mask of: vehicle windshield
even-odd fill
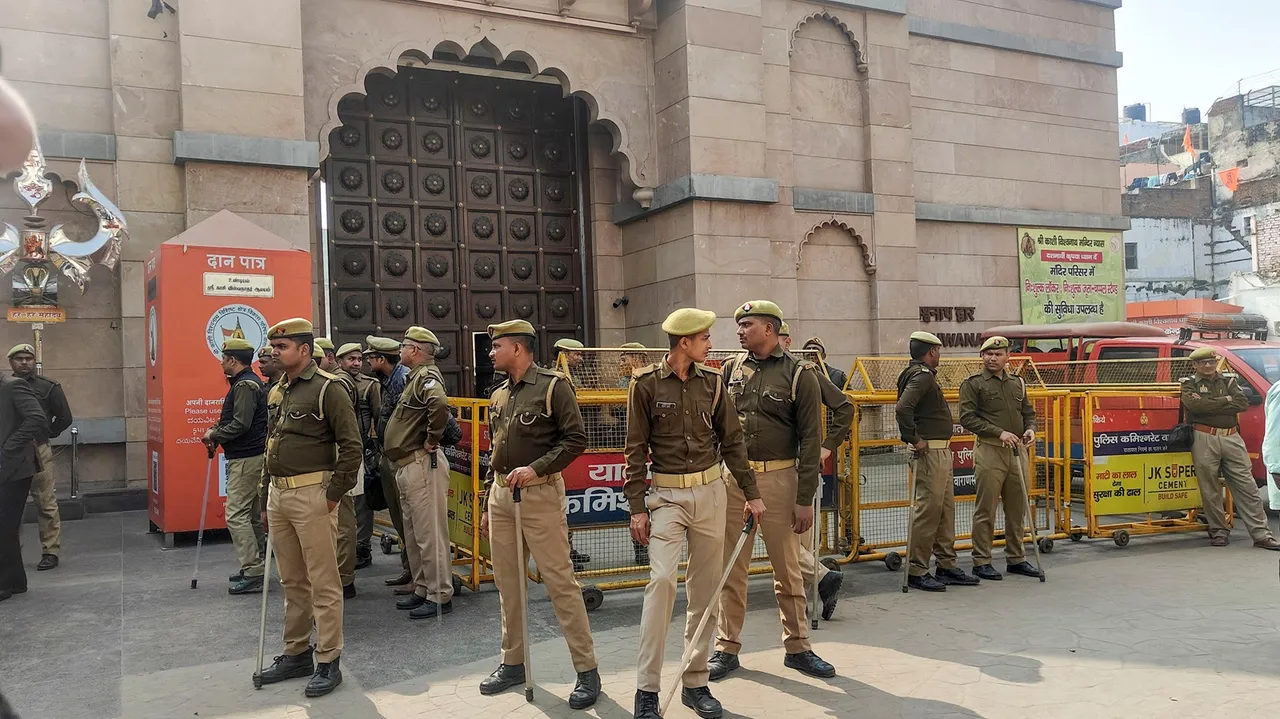
[[[1231,352],[1239,357],[1254,370],[1272,384],[1280,380],[1280,346],[1271,346],[1246,349],[1236,349]]]

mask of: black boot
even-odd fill
[[[973,574],[981,580],[996,581],[1002,580],[1003,576],[996,570],[990,564],[975,566]]]
[[[601,685],[601,680],[597,668],[582,672],[578,672],[577,681],[569,697],[568,703],[571,708],[577,710],[585,709],[595,704],[599,696]]]
[[[819,678],[831,678],[837,674],[834,666],[818,657],[812,650],[802,652],[786,654],[784,665],[811,676]]]
[[[59,564],[59,558],[57,555],[45,553],[42,557],[40,561],[37,565],[37,571],[44,571],[56,568]]]
[[[357,596],[357,592],[353,582],[343,586],[343,593],[344,599],[351,599]]]
[[[356,561],[354,567],[357,570],[366,568],[372,565],[372,553],[368,549],[362,552],[358,551],[356,557]]]
[[[228,577],[228,581],[231,583],[235,583],[239,582],[244,579],[243,570],[242,570]]]
[[[305,652],[297,655],[284,655],[276,656],[272,665],[261,672],[260,679],[262,684],[270,684],[296,678],[303,678],[311,676],[315,670],[313,662],[313,648],[309,647]]]
[[[385,580],[385,584],[388,586],[401,586],[406,585],[413,581],[412,573],[406,569],[401,574],[394,578]]]
[[[339,665],[340,657],[328,663],[317,663],[315,672],[305,688],[304,695],[311,698],[320,697],[332,692],[342,681],[342,676]]]
[[[843,574],[839,571],[831,571],[819,582],[818,591],[822,605],[821,610],[821,616],[824,621],[830,620],[834,613],[839,597],[839,593],[843,580]]]
[[[971,586],[975,586],[980,583],[978,578],[968,574],[957,567],[948,569],[938,568],[935,573],[937,580],[947,585]]]
[[[716,651],[708,662],[709,677],[713,682],[721,679],[740,667],[739,659],[737,655],[721,651]]]
[[[242,576],[229,587],[228,592],[231,595],[238,595],[255,593],[259,593],[262,591],[264,580],[263,576],[249,577],[251,576]]]
[[[662,719],[659,712],[660,708],[660,701],[657,693],[638,690],[635,695],[634,714],[634,719]]]
[[[425,600],[422,605],[410,611],[409,615],[410,619],[425,619],[434,618],[438,615],[450,614],[452,610],[452,601],[441,604],[429,600]]]
[[[1034,565],[1025,561],[1006,565],[1006,570],[1008,573],[1037,578],[1041,577],[1041,571]]]
[[[697,715],[703,719],[718,719],[723,715],[722,704],[712,696],[707,686],[695,688],[682,688],[681,701],[685,706],[693,709]]]
[[[927,573],[926,574],[917,576],[913,575],[908,578],[908,586],[911,588],[929,592],[945,592],[947,588],[946,584]]]
[[[523,684],[525,680],[524,664],[512,665],[501,664],[498,668],[479,684],[479,688],[482,695],[488,696],[500,693],[512,687]]]
[[[428,600],[416,594],[411,594],[397,601],[395,605],[397,609],[404,610],[413,610],[423,605]]]

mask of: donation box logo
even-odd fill
[[[206,327],[206,340],[208,348],[215,358],[221,359],[221,347],[226,340],[234,337],[244,339],[254,346],[255,351],[264,345],[268,326],[266,320],[258,310],[250,306],[241,304],[230,304],[220,308],[211,315]]]

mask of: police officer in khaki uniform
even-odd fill
[[[584,362],[584,344],[576,339],[564,338],[557,341],[554,346],[558,354],[558,359],[562,357],[568,372],[566,379],[575,385],[581,381]],[[570,547],[570,555],[573,562],[575,571],[583,571],[586,564],[590,562],[590,555],[578,551],[573,547],[572,540],[573,535],[571,531],[569,535]],[[599,427],[600,407],[594,406],[582,410],[584,425],[588,422],[588,418],[594,426]]]
[[[264,379],[265,385],[270,386],[277,382],[283,376],[283,371],[280,367],[278,361],[274,356],[271,346],[268,344],[261,348],[257,354],[259,366],[259,372]]]
[[[1189,355],[1195,375],[1181,380],[1181,401],[1185,409],[1185,421],[1194,427],[1192,456],[1208,526],[1211,546],[1227,546],[1230,531],[1226,523],[1223,493],[1223,479],[1230,488],[1236,513],[1243,521],[1257,548],[1280,551],[1280,544],[1269,530],[1262,500],[1252,474],[1252,465],[1244,442],[1239,433],[1239,413],[1248,408],[1248,402],[1235,376],[1225,376],[1218,371],[1219,358],[1211,347],[1199,347]]]
[[[408,368],[400,364],[400,342],[393,339],[369,335],[366,339],[365,357],[374,376],[381,386],[380,411],[374,417],[374,431],[377,436],[376,455],[370,459],[378,462],[378,476],[384,500],[393,525],[403,544],[404,533],[402,508],[400,502],[394,467],[386,458],[382,450],[386,426],[408,379]],[[385,585],[394,587],[397,594],[414,594],[413,574],[409,567],[407,549],[402,549],[400,556],[402,572],[395,577],[385,580]]]
[[[73,419],[65,394],[59,383],[35,371],[35,348],[29,344],[19,344],[10,349],[8,358],[15,377],[26,380],[39,401],[48,422],[47,434],[37,439],[36,445],[39,467],[33,479],[30,493],[35,503],[42,551],[41,559],[37,565],[37,571],[51,570],[58,566],[60,547],[60,516],[54,483],[54,458],[49,442],[71,426]]]
[[[354,571],[370,566],[372,561],[373,512],[367,504],[365,491],[371,474],[376,475],[376,466],[372,466],[371,458],[376,446],[373,419],[381,410],[381,387],[377,380],[361,371],[363,363],[363,349],[359,343],[351,342],[339,347],[335,353],[340,369],[356,383],[356,407],[364,448],[363,477],[353,493],[356,526]]]
[[[784,316],[776,303],[763,300],[746,302],[735,311],[740,345],[747,351],[743,357],[725,362],[721,370],[745,432],[747,450],[762,498],[770,509],[758,527],[773,569],[775,594],[784,630],[785,666],[819,678],[835,677],[836,669],[812,652],[808,636],[806,589],[800,571],[800,537],[814,525],[813,499],[820,480],[822,397],[817,366],[785,352],[778,336]],[[718,679],[738,668],[750,556],[744,551],[733,566],[721,596],[716,652],[711,661],[711,677]],[[727,538],[736,537],[739,529],[727,522],[724,529]],[[741,500],[737,491],[727,487],[730,506]]]
[[[561,471],[586,450],[587,440],[574,390],[564,375],[535,366],[536,336],[533,326],[522,319],[488,326],[492,344],[490,355],[495,367],[509,378],[491,394],[489,419],[492,453],[485,489],[481,527],[487,529],[493,556],[494,578],[501,598],[502,654],[501,666],[479,685],[481,694],[492,695],[525,682],[523,635],[524,610],[518,585],[526,581],[527,558],[516,555],[516,530],[512,486],[521,487],[521,519],[524,547],[533,556],[558,618],[578,677],[568,701],[572,709],[584,709],[596,703],[600,689],[600,678],[583,597],[572,566],[564,508],[565,489]]]
[[[363,494],[364,467],[362,454],[362,461],[355,486],[340,501],[338,509],[337,541],[340,577],[342,582],[344,598],[349,599],[355,597],[357,593],[354,586],[355,554],[355,538],[357,531],[357,523],[355,511],[355,497]],[[342,370],[337,360],[336,349],[332,341],[324,337],[317,337],[313,356],[321,370],[334,375],[348,393],[359,418],[359,408],[356,383],[349,374]]]
[[[718,372],[702,364],[711,348],[710,329],[716,317],[713,312],[687,308],[674,311],[661,325],[669,337],[670,349],[662,362],[635,370],[628,394],[625,495],[630,506],[632,540],[648,548],[652,576],[645,590],[641,625],[637,689],[634,712],[635,719],[659,719],[659,692],[666,637],[675,599],[677,574],[685,538],[689,543],[685,586],[688,601],[684,642],[686,649],[696,641],[683,681],[682,703],[706,719],[722,716],[721,704],[709,692],[707,662],[708,638],[692,636],[704,611],[712,613],[707,626],[714,625],[717,598],[713,594],[724,566],[726,517],[731,516],[740,529],[749,512],[758,524],[767,514],[748,461],[741,427]],[[740,499],[736,504],[727,500],[722,459],[735,479]],[[651,462],[652,487],[646,479],[646,455]]]
[[[339,664],[343,643],[343,599],[336,550],[337,505],[356,480],[361,459],[359,426],[350,398],[335,376],[319,369],[312,359],[314,328],[306,318],[292,318],[270,328],[266,335],[286,376],[268,392],[268,439],[261,498],[266,508],[265,528],[270,532],[285,596],[285,652],[259,677],[264,685],[298,677],[312,676],[304,694],[314,698],[329,693],[343,681]],[[310,641],[313,624],[317,635],[314,657]]]
[[[1002,580],[1002,575],[991,564],[995,515],[998,504],[1003,503],[1006,565],[1007,572],[1038,578],[1041,571],[1025,559],[1024,541],[1026,525],[1027,489],[1022,478],[1031,476],[1021,447],[1035,440],[1035,413],[1022,379],[1007,372],[1009,342],[1005,337],[995,336],[986,340],[980,349],[984,370],[962,382],[959,393],[961,426],[977,436],[974,451],[976,494],[972,525],[974,575],[983,580]],[[1021,477],[1015,461],[1023,463]]]
[[[397,602],[397,608],[407,610],[411,619],[431,618],[452,612],[452,591],[448,514],[449,469],[447,458],[439,445],[448,423],[450,411],[440,371],[434,367],[434,353],[439,343],[434,334],[416,325],[406,331],[401,346],[401,364],[410,369],[407,383],[387,425],[384,440],[384,454],[395,467],[402,511],[403,539],[414,578],[415,591]]]
[[[908,550],[909,566],[908,586],[926,591],[941,592],[949,585],[977,585],[979,580],[958,568],[956,563],[953,459],[950,447],[953,425],[952,414],[937,379],[936,370],[940,362],[942,341],[933,334],[921,331],[910,334],[909,342],[910,362],[897,378],[898,397],[896,415],[901,438],[911,449],[913,459],[914,509]],[[938,559],[936,577],[928,573],[931,553]]]

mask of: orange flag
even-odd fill
[[[1188,124],[1185,129],[1183,141],[1183,147],[1185,151],[1194,155],[1195,151],[1192,141],[1191,127]]]
[[[1233,193],[1237,190],[1239,182],[1239,167],[1221,171],[1218,174],[1220,180],[1225,187]]]

